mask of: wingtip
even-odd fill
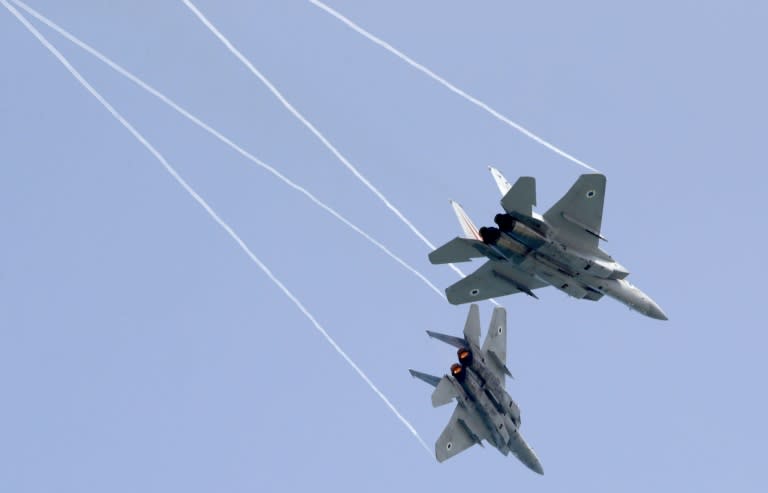
[[[427,335],[431,338],[438,340],[442,339],[441,338],[441,336],[445,336],[444,334],[429,330],[426,330]]]

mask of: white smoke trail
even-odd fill
[[[404,417],[358,366],[341,348],[314,317],[293,294],[268,268],[250,249],[247,245],[237,234],[185,180],[178,173],[168,162],[160,152],[156,149],[105,99],[35,27],[31,25],[25,17],[5,0],[0,0],[3,6],[11,12],[24,26],[31,33],[41,42],[77,80],[94,97],[157,159],[164,168],[209,215],[238,245],[247,255],[296,306],[332,346],[381,399],[413,435],[431,456],[432,452],[409,421]]]
[[[353,165],[347,159],[322,133],[297,110],[293,107],[271,82],[257,69],[196,7],[190,0],[181,0],[208,29],[224,44],[226,48],[252,72],[270,91],[283,105],[296,118],[316,136],[331,153],[345,166],[372,192],[405,224],[409,227],[414,234],[433,250],[436,248],[381,192]],[[452,264],[448,265],[461,276],[465,277],[462,271]]]
[[[307,0],[312,4],[328,13],[372,42],[388,51],[416,69],[456,94],[484,110],[499,120],[531,139],[567,159],[589,170],[597,172],[595,168],[571,155],[545,140],[524,127],[498,112],[486,103],[470,95],[438,75],[428,68],[409,57],[386,42],[367,31],[343,15],[319,0]]]
[[[209,133],[244,157],[272,174],[290,187],[306,196],[311,201],[363,237],[420,279],[440,297],[445,298],[444,293],[416,269],[395,254],[384,245],[305,189],[285,176],[274,168],[256,157],[213,128],[129,71],[38,12],[19,0],[9,0],[14,4],[61,35],[146,91],[154,96],[199,127]]]

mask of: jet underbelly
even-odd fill
[[[535,254],[527,258],[522,264],[526,265],[526,270],[532,270],[540,280],[575,298],[580,299],[586,298],[591,300],[591,291],[587,288],[571,273],[554,263],[539,254]]]
[[[624,268],[615,262],[610,262],[599,258],[593,255],[583,253],[566,247],[556,243],[552,243],[541,246],[536,252],[557,264],[560,264],[576,276],[585,275],[605,279],[626,277],[627,273]]]
[[[504,422],[504,416],[498,412],[494,404],[485,393],[475,375],[468,373],[465,379],[462,383],[464,389],[474,403],[479,416],[489,430],[494,446],[502,451],[504,450],[509,440],[509,433]]]

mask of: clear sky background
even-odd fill
[[[765,491],[767,337],[765,332],[766,66],[768,8],[761,2],[464,2],[439,0],[371,2],[332,0],[328,3],[456,84],[608,175],[603,247],[633,272],[629,279],[653,297],[671,318],[667,323],[645,318],[608,298],[596,303],[574,300],[551,288],[539,291],[540,301],[521,295],[501,299],[510,321],[508,389],[522,410],[523,434],[536,450],[546,471],[542,478],[490,447],[473,449],[439,465],[290,302],[124,128],[120,126],[6,10],[0,12],[0,492],[416,491],[483,490],[544,492]],[[437,245],[460,233],[447,200],[458,199],[481,226],[499,210],[499,194],[486,167],[494,164],[509,178],[536,176],[541,213],[585,170],[519,134],[411,68],[305,1],[198,1],[197,5],[310,120]],[[326,213],[58,35],[35,23],[87,78],[155,145],[290,288],[432,446],[452,411],[430,407],[430,387],[408,376],[408,367],[442,375],[455,358],[454,349],[427,338],[425,328],[459,335],[468,307],[451,307],[406,270]],[[449,268],[428,265],[428,249],[340,164],[178,1],[30,1],[31,5],[137,74],[346,215],[443,288],[459,279]],[[492,305],[481,304],[484,325]]]

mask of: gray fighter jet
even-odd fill
[[[667,316],[652,299],[625,279],[630,272],[599,247],[600,234],[606,184],[606,177],[601,174],[582,174],[567,193],[542,216],[533,211],[536,200],[535,181],[533,177],[520,177],[513,186],[494,167],[490,169],[502,194],[501,205],[505,213],[496,215],[494,220],[498,227],[483,227],[478,230],[458,203],[451,202],[465,235],[454,239],[429,254],[432,264],[456,263],[484,257],[491,259],[468,277],[446,288],[447,299],[454,305],[522,292],[536,298],[533,291],[549,284],[575,298],[596,301],[606,295],[651,318],[667,321]]]
[[[533,450],[525,441],[519,431],[521,423],[520,410],[504,388],[505,375],[511,376],[506,364],[507,329],[505,308],[496,307],[484,343],[480,347],[480,322],[478,305],[472,303],[462,338],[426,331],[430,336],[458,348],[459,363],[452,364],[450,373],[441,378],[409,369],[411,375],[424,381],[435,387],[432,396],[432,405],[436,407],[448,404],[455,398],[458,403],[448,424],[434,445],[437,461],[442,462],[476,444],[481,444],[484,439],[505,455],[511,452],[531,470],[543,475],[542,466]]]

